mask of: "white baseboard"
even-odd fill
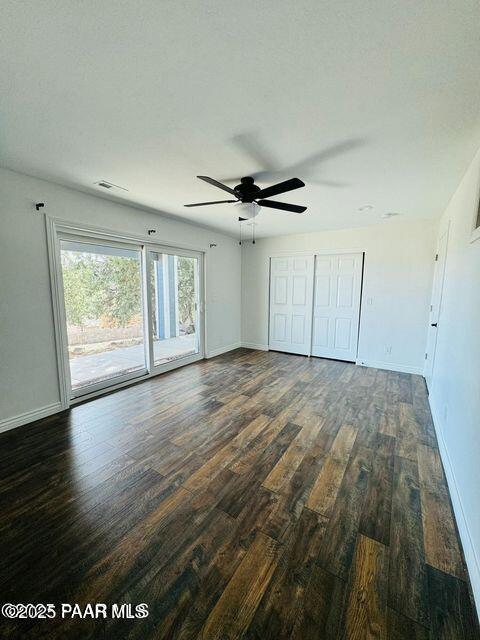
[[[0,421],[0,433],[46,417],[59,412],[63,410],[63,407],[60,401],[29,412],[9,418]]]
[[[366,360],[358,358],[355,364],[362,366],[387,370],[405,373],[423,375],[423,367],[412,366],[386,362]]]
[[[462,544],[473,593],[477,609],[477,615],[480,621],[480,564],[470,532],[467,521],[453,467],[444,438],[439,415],[429,398],[429,402],[440,453],[444,468],[452,503],[457,525]]]
[[[242,346],[240,342],[236,343],[221,347],[211,350],[208,351],[205,356],[207,359],[215,357],[222,354],[239,348]]]
[[[259,344],[247,342],[242,342],[241,345],[244,348],[263,351],[268,351],[269,349],[268,345],[264,344]]]

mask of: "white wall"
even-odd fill
[[[435,421],[443,459],[477,604],[480,611],[480,239],[471,243],[471,232],[478,208],[480,189],[480,149],[441,219],[439,234],[450,224],[444,286],[438,326],[438,336],[430,394],[430,402]]]
[[[237,241],[230,237],[189,224],[185,224],[148,212],[122,205],[10,171],[0,169],[0,426],[16,422],[15,418],[33,412],[31,417],[37,417],[38,410],[53,408],[59,403],[59,396],[44,214],[35,212],[34,202],[46,202],[45,213],[53,217],[147,237],[148,228],[158,229],[154,240],[173,245],[186,245],[206,251],[206,348],[209,355],[238,346],[240,341],[240,298],[241,254]],[[210,242],[216,243],[217,247],[209,249]]]
[[[260,347],[268,345],[268,297],[269,257],[280,252],[293,252],[331,250],[341,251],[355,249],[365,251],[365,265],[359,345],[359,359],[367,365],[418,373],[423,372],[428,315],[433,268],[435,222],[423,221],[415,224],[386,220],[383,224],[355,229],[276,237],[258,240],[255,244],[242,244],[242,343]],[[387,353],[387,347],[391,347],[391,353]]]

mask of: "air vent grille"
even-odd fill
[[[128,191],[129,190],[125,188],[105,180],[101,180],[93,184],[104,189],[110,190],[113,189],[119,189],[124,191]]]

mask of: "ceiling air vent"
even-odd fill
[[[401,213],[397,212],[384,212],[381,217],[387,219],[401,215]]]
[[[104,189],[110,190],[113,189],[119,189],[124,191],[128,191],[128,189],[107,181],[105,180],[101,180],[93,184]]]

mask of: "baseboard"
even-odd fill
[[[457,484],[453,467],[443,435],[440,418],[434,406],[430,401],[431,399],[429,396],[429,402],[439,448],[440,454],[443,464],[451,499],[466,562],[477,610],[477,615],[480,621],[480,563],[478,559],[465,515],[465,513]]]
[[[242,342],[241,345],[244,348],[263,351],[268,351],[269,349],[268,345],[264,344],[260,344],[247,342]]]
[[[0,421],[0,433],[46,417],[59,412],[63,410],[63,407],[60,401],[29,412],[9,418]]]
[[[215,357],[227,352],[240,348],[242,345],[239,341],[238,343],[234,343],[226,346],[220,347],[216,349],[210,350],[207,352],[205,357],[208,359]]]
[[[381,369],[405,373],[423,375],[423,367],[419,367],[407,365],[377,361],[366,360],[359,358],[356,362],[357,365],[368,367]]]

